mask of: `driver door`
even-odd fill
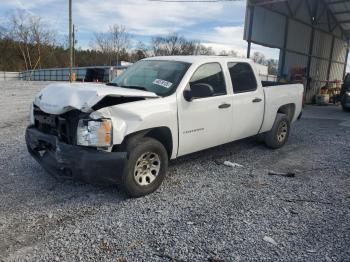
[[[199,66],[192,76],[186,89],[190,89],[191,85],[198,84],[206,84],[211,86],[213,90],[213,94],[207,97],[195,98],[191,101],[186,101],[183,95],[180,96],[179,103],[179,145],[178,156],[187,154],[229,142],[230,138],[229,134],[233,119],[232,95],[227,93],[225,80],[221,65],[218,63],[208,63]]]

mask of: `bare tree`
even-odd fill
[[[227,51],[226,50],[222,50],[219,54],[221,56],[227,56],[234,57],[238,57],[238,55],[236,51],[235,50],[231,50]]]
[[[136,47],[136,50],[140,51],[140,53],[141,51],[144,57],[148,57],[149,55],[149,48],[141,41],[139,41]]]
[[[215,55],[215,53],[212,48],[213,47],[207,47],[201,44],[198,44],[195,51],[194,55]]]
[[[136,47],[130,54],[130,62],[136,62],[140,60],[149,56],[149,52],[148,48],[143,42],[139,41]]]
[[[259,52],[254,52],[253,55],[252,60],[256,63],[264,65],[268,67],[268,74],[275,75],[277,75],[278,67],[278,60],[272,59],[266,59],[265,55],[263,53]]]
[[[278,60],[273,59],[269,59],[266,62],[267,67],[268,65],[268,74],[271,75],[277,75],[278,71]]]
[[[28,49],[29,49],[28,44],[29,46],[29,29],[24,17],[23,12],[18,12],[15,16],[15,14],[11,16],[11,38],[18,43],[18,45],[19,49],[24,61],[26,70],[27,70],[32,67],[31,66],[31,60],[30,55]]]
[[[107,56],[109,61],[109,65],[113,65],[113,59],[116,59],[116,64],[118,65],[120,61],[120,57],[122,52],[127,50],[130,46],[130,35],[126,30],[125,26],[121,25],[114,25],[110,26],[108,31],[104,33],[94,33],[94,39],[92,44],[93,48],[97,49]]]
[[[177,55],[181,54],[184,48],[186,48],[186,39],[183,37],[175,33],[166,36],[162,36],[154,37],[152,40],[152,44],[151,45],[155,56]]]
[[[35,17],[31,16],[29,20],[29,25],[31,41],[31,44],[36,47],[38,60],[37,61],[37,67],[41,68],[41,63],[42,47],[45,46],[53,45],[54,43],[54,38],[53,33],[44,26],[42,21],[40,17]]]
[[[42,21],[40,17],[34,16],[28,14],[23,11],[18,11],[11,16],[10,22],[11,32],[10,37],[18,43],[18,47],[21,55],[25,64],[26,70],[35,69],[39,65],[40,68],[41,50],[43,45],[54,45],[54,39],[53,34],[48,28]]]
[[[189,40],[184,37],[177,34],[178,33],[174,33],[166,36],[162,36],[154,37],[151,44],[153,52],[155,56],[174,55],[209,55],[214,53],[211,48],[208,48],[202,45],[197,41],[193,40]]]
[[[4,27],[0,26],[0,39],[2,39],[6,38],[7,34],[6,29]]]
[[[119,63],[121,51],[128,49],[130,46],[130,36],[128,32],[126,30],[125,26],[121,25],[114,25],[109,28],[109,33],[111,34],[112,44],[112,49],[114,54],[116,54],[116,64],[119,65]]]
[[[107,33],[95,33],[94,36],[93,47],[99,51],[107,57],[109,65],[112,65],[113,51],[112,45],[110,37]]]
[[[169,54],[170,55],[177,55],[181,53],[184,49],[185,48],[189,48],[188,43],[186,43],[186,39],[184,37],[177,35],[179,34],[173,33],[175,34],[171,34],[164,38],[164,46]]]
[[[264,65],[266,65],[266,60],[265,55],[259,52],[254,52],[253,55],[252,60],[256,63]]]

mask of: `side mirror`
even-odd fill
[[[193,100],[193,96],[192,95],[191,90],[184,90],[183,94],[184,98],[187,102],[191,102]]]
[[[198,83],[190,86],[190,90],[185,90],[183,94],[186,101],[190,102],[191,101],[195,98],[200,98],[209,97],[213,96],[214,92],[212,87],[208,84],[202,83]]]

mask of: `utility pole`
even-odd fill
[[[73,26],[72,39],[73,37],[72,41],[73,49],[73,53],[72,66],[75,67],[75,42],[76,44],[75,40],[76,42],[75,37],[75,27],[73,23]]]
[[[73,59],[73,55],[72,34],[72,0],[69,0],[69,50],[70,55],[69,72],[69,81],[72,82],[72,73]]]

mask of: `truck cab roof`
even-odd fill
[[[252,60],[244,58],[240,58],[227,56],[212,56],[200,55],[194,56],[196,55],[193,55],[189,56],[160,56],[152,57],[144,59],[145,60],[162,60],[173,61],[184,62],[193,64],[194,63],[199,63],[218,62],[241,62],[252,63]]]

